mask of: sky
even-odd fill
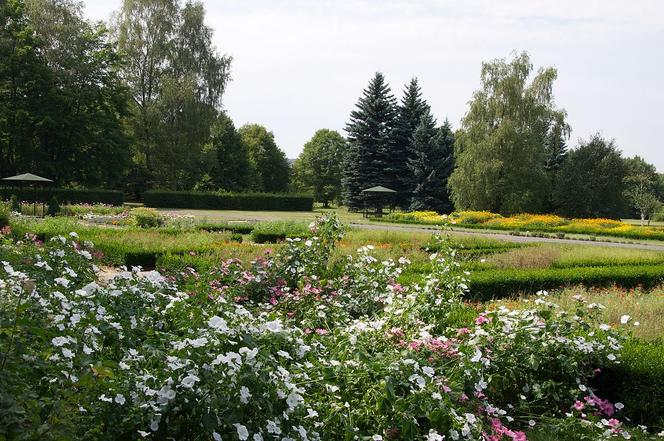
[[[615,141],[625,156],[640,155],[664,173],[664,143],[661,130],[664,126],[664,2],[657,0],[342,0],[203,0],[207,11],[206,22],[215,29],[214,42],[219,52],[232,55],[231,76],[223,105],[237,126],[255,122],[267,126],[289,158],[295,158],[318,128],[327,128],[342,131],[359,96],[377,70],[384,74],[398,99],[406,83],[415,75],[419,80],[424,95],[440,123],[446,118],[458,129],[474,90],[479,89],[481,62],[509,56],[513,52],[528,51],[535,68],[553,66],[559,71],[553,88],[557,106],[566,110],[572,130],[570,147],[598,132]],[[122,0],[84,0],[86,16],[95,19],[107,19],[120,5]]]

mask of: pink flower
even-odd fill
[[[583,409],[585,406],[583,402],[577,400],[574,404],[574,408],[579,411]]]
[[[620,421],[614,418],[612,418],[608,420],[608,426],[612,428],[615,428],[619,426],[620,425]]]
[[[486,317],[486,315],[482,314],[475,319],[475,324],[477,325],[481,325],[485,323],[489,323],[491,322],[491,318]]]
[[[457,329],[457,334],[460,335],[468,334],[470,333],[470,329],[469,329],[465,327]]]
[[[325,335],[329,333],[330,332],[326,329],[322,328],[317,328],[316,331],[317,334],[321,335]]]

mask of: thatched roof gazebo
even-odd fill
[[[366,218],[370,214],[368,210],[371,208],[375,210],[372,214],[379,216],[383,215],[383,209],[385,205],[392,205],[394,201],[393,198],[398,192],[383,186],[373,186],[375,187],[368,188],[361,191],[364,197],[364,217]]]
[[[30,173],[26,173],[1,179],[2,183],[6,186],[22,188],[26,185],[33,188],[33,214],[36,215],[37,189],[37,185],[42,187],[46,184],[55,182],[53,180]],[[42,200],[42,215],[44,214],[45,208],[45,201]]]

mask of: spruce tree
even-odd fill
[[[423,99],[420,87],[417,78],[413,78],[406,86],[399,106],[395,132],[395,145],[393,157],[393,173],[396,178],[395,190],[399,191],[398,197],[399,205],[403,208],[407,208],[416,185],[414,177],[409,169],[408,164],[414,134],[420,123],[421,119],[426,113],[430,112],[430,107],[427,102]]]
[[[364,200],[361,191],[367,188],[380,185],[390,187],[395,186],[394,147],[394,130],[397,116],[396,101],[382,74],[376,73],[356,105],[356,109],[351,113],[350,121],[346,126],[349,144],[344,163],[343,172],[344,199],[349,208],[358,209],[363,206]]]
[[[420,122],[415,131],[412,138],[411,153],[408,163],[414,185],[409,209],[414,210],[430,210],[442,213],[449,213],[453,211],[453,205],[450,200],[447,184],[448,179],[452,172],[454,163],[453,151],[454,143],[454,135],[448,120],[439,128],[436,128],[436,121],[428,110],[422,116]]]

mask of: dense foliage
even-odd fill
[[[55,2],[48,0],[9,0],[0,3],[0,176],[5,177],[31,170],[47,176],[59,182],[91,186],[118,186],[129,163],[129,139],[124,130],[122,118],[127,115],[129,96],[120,74],[122,61],[104,26],[90,23],[83,18],[80,3],[69,0]]]
[[[43,243],[29,236],[19,243],[3,238],[0,273],[0,314],[3,351],[0,370],[0,425],[2,436],[48,439],[274,439],[462,439],[523,440],[540,429],[588,440],[630,436],[621,415],[625,405],[604,400],[590,385],[599,370],[617,363],[623,338],[611,326],[594,324],[597,306],[580,301],[574,314],[561,311],[543,294],[530,309],[512,310],[503,307],[477,314],[461,304],[467,281],[453,250],[438,242],[439,253],[431,254],[432,270],[421,283],[402,286],[395,282],[408,260],[377,260],[371,247],[362,247],[355,256],[332,264],[329,258],[343,231],[334,218],[313,223],[309,240],[290,240],[278,255],[264,255],[246,266],[230,258],[204,274],[187,270],[172,281],[155,272],[122,271],[104,285],[95,281],[94,246],[73,234]]]
[[[554,127],[564,125],[565,112],[555,108],[552,90],[557,73],[553,68],[541,69],[528,84],[533,67],[527,54],[523,53],[509,61],[499,60],[483,64],[481,76],[482,88],[474,93],[469,110],[462,122],[455,153],[456,159],[456,168],[449,181],[455,205],[458,209],[485,210],[503,213],[515,213],[527,211],[541,212],[544,208],[548,190],[545,169],[546,157],[545,142]]]
[[[311,211],[313,207],[313,199],[311,195],[291,194],[247,193],[184,192],[152,190],[144,193],[143,198],[145,204],[150,207],[206,209],[229,210],[261,210],[284,211]]]
[[[322,202],[325,207],[331,202],[339,199],[341,195],[341,170],[343,158],[347,145],[346,141],[337,131],[322,129],[316,132],[310,141],[305,144],[302,152],[293,165],[293,183],[297,190],[313,194],[316,201]]]
[[[99,203],[113,205],[122,205],[124,201],[124,192],[111,190],[89,189],[45,188],[0,188],[0,199],[10,199],[14,197],[19,201],[40,201],[48,202],[51,198],[56,197],[60,203]]]

